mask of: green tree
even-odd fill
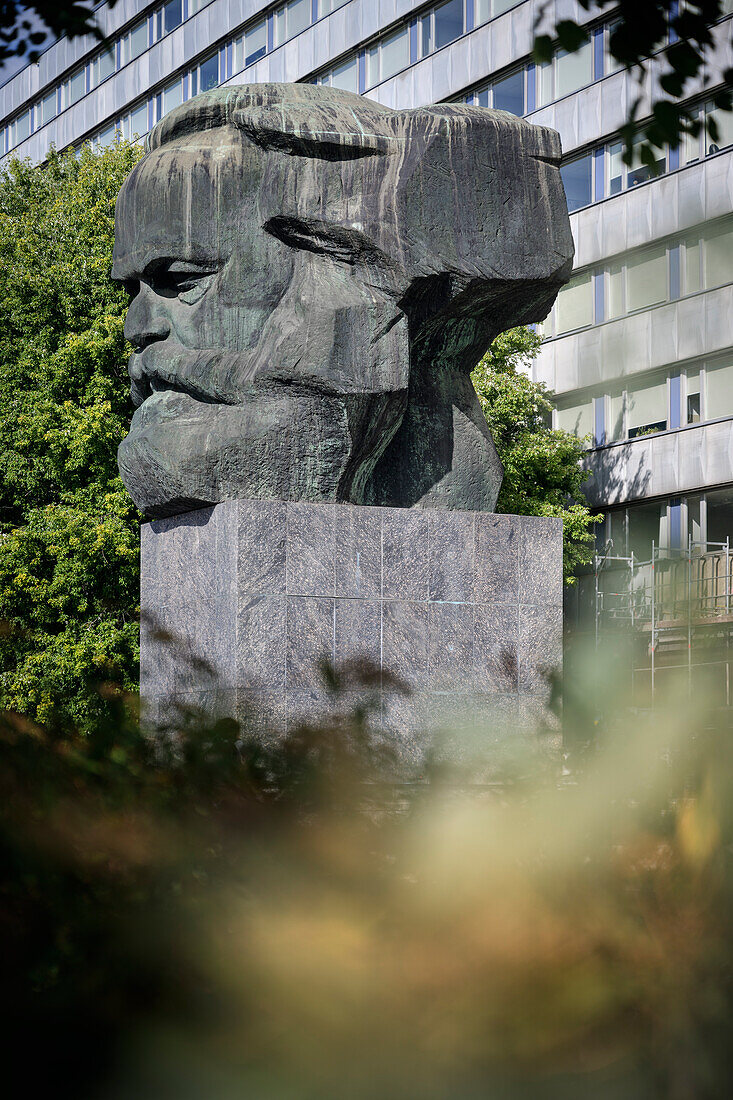
[[[86,146],[79,154],[50,152],[45,168],[14,160],[0,179],[0,459],[0,704],[46,724],[61,723],[87,729],[104,714],[106,704],[95,686],[109,680],[133,689],[138,675],[138,516],[117,474],[116,450],[132,414],[126,371],[129,352],[122,330],[128,295],[109,279],[114,235],[114,203],[121,183],[141,153],[137,147],[120,142],[97,154]]]
[[[573,584],[578,568],[591,562],[593,550],[593,526],[601,517],[591,515],[582,493],[582,485],[589,475],[583,467],[584,441],[564,431],[549,427],[552,407],[546,387],[531,380],[525,371],[539,350],[541,339],[531,328],[519,327],[507,331],[495,340],[472,374],[472,380],[506,472],[497,504],[497,512],[525,515],[560,516],[564,524],[564,573],[566,583]]]

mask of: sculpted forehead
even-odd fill
[[[233,127],[220,127],[215,130],[189,135],[148,153],[128,177],[117,200],[113,277],[123,279],[142,271],[151,260],[162,256],[192,260],[227,258],[246,224],[256,224],[262,182],[265,168],[263,153],[257,149]]]

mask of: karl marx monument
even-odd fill
[[[224,707],[268,728],[283,728],[324,712],[318,660],[339,666],[364,656],[385,673],[376,721],[407,746],[425,716],[462,701],[473,715],[485,704],[514,724],[543,697],[541,667],[559,660],[561,639],[561,527],[558,520],[494,515],[503,470],[468,375],[495,336],[512,326],[544,319],[571,270],[573,247],[559,166],[559,135],[500,112],[445,104],[398,112],[351,93],[304,84],[229,87],[201,94],[167,115],[148,136],[146,152],[118,196],[113,274],[132,295],[125,331],[134,348],[129,367],[136,412],[119,452],[120,473],[134,501],[152,522],[143,529],[143,610],[206,662],[210,680],[162,649],[154,631],[143,632],[141,690],[151,710],[175,700]],[[413,687],[409,697],[388,690],[388,670]]]

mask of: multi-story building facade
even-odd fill
[[[733,531],[733,117],[713,110],[710,97],[733,59],[730,13],[714,26],[715,56],[689,94],[701,116],[715,113],[721,136],[715,145],[704,135],[662,152],[656,178],[641,164],[623,165],[619,131],[631,101],[641,92],[648,110],[664,61],[660,55],[640,89],[634,75],[615,69],[607,47],[614,11],[585,13],[570,0],[553,4],[552,19],[571,17],[589,26],[589,43],[573,56],[557,51],[550,65],[535,66],[530,54],[541,0],[311,0],[169,0],[166,4],[119,0],[114,9],[100,8],[98,16],[113,45],[104,49],[90,39],[60,40],[0,87],[0,158],[12,154],[42,162],[50,143],[60,147],[143,135],[169,110],[197,92],[221,84],[269,81],[313,81],[349,89],[399,109],[448,99],[498,108],[559,129],[564,149],[563,172],[576,245],[575,273],[544,326],[545,341],[533,373],[555,393],[557,425],[591,437],[589,499],[607,514],[602,538],[613,538],[614,553],[647,555],[651,541],[673,547],[695,541],[724,541]]]

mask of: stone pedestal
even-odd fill
[[[337,673],[348,673],[360,659],[371,672],[367,689],[346,675],[346,692],[337,702],[342,713],[368,691],[374,722],[408,758],[419,759],[428,740],[441,731],[449,737],[469,723],[484,739],[503,738],[534,726],[548,701],[547,671],[562,662],[562,527],[561,520],[467,512],[238,500],[145,525],[142,532],[142,607],[141,694],[155,722],[175,703],[238,715],[250,732],[264,736],[318,719],[337,705],[325,688],[319,664],[325,658]],[[393,676],[409,687],[409,694],[397,689]]]

